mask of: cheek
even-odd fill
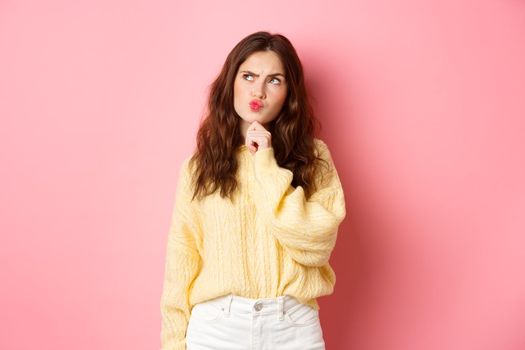
[[[234,95],[238,95],[237,94],[239,88],[238,87],[239,85],[237,81],[235,81],[234,84],[234,89],[233,89],[234,91]]]
[[[280,91],[276,94],[276,98],[279,104],[283,104],[285,101],[287,96],[287,92],[285,89],[284,91]]]
[[[238,83],[235,83],[234,86],[234,92],[233,90],[234,96],[234,101],[238,101],[240,99],[241,95],[241,89]]]
[[[275,95],[273,96],[274,100],[272,104],[272,113],[277,113],[283,108],[285,100],[286,100],[286,94],[281,94],[283,93]]]
[[[233,106],[237,114],[241,115],[246,112],[246,111],[248,107],[246,93],[246,88],[245,83],[244,85],[242,81],[236,81],[234,82],[233,93]]]

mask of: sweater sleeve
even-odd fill
[[[195,212],[192,208],[190,201],[192,195],[189,184],[188,159],[186,159],[181,166],[169,231],[168,234],[165,264],[164,281],[161,299],[161,350],[186,350],[185,335],[190,314],[189,291],[190,287],[200,268],[201,261],[197,246],[197,239],[199,232]]]
[[[275,159],[273,146],[256,152],[254,156],[255,177],[260,189],[261,200],[256,201],[256,205],[271,226],[271,230],[273,234],[293,260],[305,266],[319,267],[327,264],[332,251],[335,245],[338,227],[346,215],[345,203],[343,189],[327,145],[321,139],[315,139],[320,157],[328,161],[328,170],[323,168],[316,180],[319,186],[307,201],[302,186],[292,187],[291,183],[293,179],[293,172],[288,169],[280,167]]]

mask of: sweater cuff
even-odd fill
[[[267,147],[269,148],[262,149],[257,151],[254,156],[255,158],[255,167],[263,170],[267,169],[272,170],[281,169],[286,171],[293,175],[293,173],[288,169],[279,167],[274,155],[274,147]]]

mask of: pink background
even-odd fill
[[[229,52],[240,39],[258,29],[284,33],[294,43],[305,67],[307,80],[323,130],[321,136],[330,147],[345,188],[348,216],[342,225],[331,263],[338,277],[334,295],[319,299],[327,349],[386,350],[525,350],[525,156],[525,4],[519,0],[349,1],[228,1],[186,4],[170,1],[5,1],[0,2],[0,216],[0,349],[158,349],[160,345],[160,301],[166,239],[179,165],[192,149],[207,90]]]

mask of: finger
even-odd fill
[[[270,133],[268,130],[264,129],[248,129],[247,131],[251,133],[267,134],[271,134]]]
[[[247,136],[245,137],[252,138],[271,138],[271,135],[267,133],[247,133]]]
[[[259,121],[255,121],[251,123],[248,129],[249,130],[266,130],[263,125],[258,122]]]

